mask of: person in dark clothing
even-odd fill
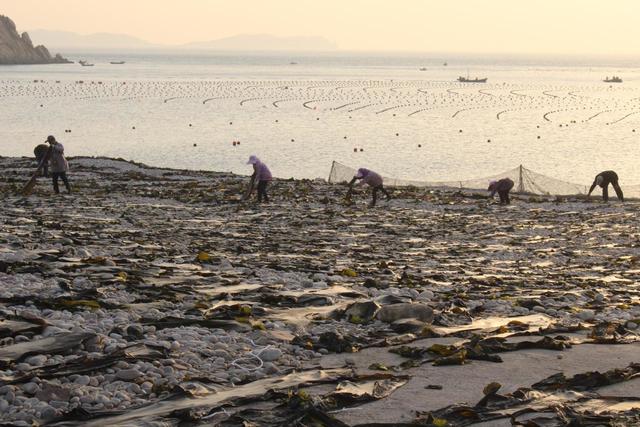
[[[492,181],[487,189],[490,193],[490,197],[493,198],[496,192],[499,194],[500,200],[500,204],[510,204],[510,198],[509,194],[510,190],[514,187],[514,181],[508,178],[504,178],[497,181]]]
[[[602,188],[602,196],[604,201],[608,203],[608,187],[610,183],[612,185],[616,193],[617,197],[620,201],[624,202],[624,198],[623,193],[619,185],[618,180],[618,175],[613,171],[610,170],[599,173],[596,177],[589,191],[588,194],[589,197],[597,185]]]
[[[34,153],[35,157],[38,164],[38,168],[42,164],[42,176],[48,177],[48,162],[43,162],[49,149],[49,146],[45,144],[40,144],[34,148]]]

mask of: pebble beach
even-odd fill
[[[345,200],[346,186],[319,180],[275,180],[269,204],[240,200],[249,178],[226,173],[160,169],[116,159],[80,157],[70,159],[72,195],[54,195],[48,180],[41,178],[29,198],[17,195],[35,167],[31,158],[2,157],[0,226],[0,421],[7,425],[280,425],[404,425],[507,425],[525,412],[530,419],[592,416],[604,423],[638,421],[638,347],[640,256],[639,201],[601,203],[601,199],[514,196],[513,205],[504,207],[480,194],[412,188],[392,188],[393,199],[368,209],[369,193],[361,189],[349,204]]]

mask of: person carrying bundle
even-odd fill
[[[612,185],[616,193],[617,197],[620,201],[624,202],[624,196],[618,182],[618,175],[614,171],[608,170],[610,171],[604,171],[600,173],[596,176],[594,181],[589,191],[587,196],[590,196],[596,186],[600,186],[602,189],[602,195],[604,202],[608,202],[608,187],[610,183]]]
[[[48,177],[48,161],[44,161],[50,148],[47,144],[40,144],[35,147],[34,152],[35,157],[38,167],[42,169],[42,177]]]
[[[383,186],[383,178],[377,173],[371,170],[364,168],[360,168],[352,179],[349,184],[349,189],[345,198],[349,199],[353,190],[353,186],[357,180],[361,180],[360,185],[368,184],[372,189],[372,201],[369,207],[374,207],[376,203],[378,191],[382,191],[386,196],[388,201],[392,198],[389,193]]]
[[[490,193],[490,198],[493,198],[496,192],[498,193],[500,200],[500,204],[503,205],[503,204],[508,205],[510,204],[510,198],[509,193],[514,186],[514,181],[508,178],[504,178],[497,181],[491,181],[488,190]]]
[[[251,155],[247,163],[253,165],[254,171],[252,175],[248,190],[245,196],[245,200],[250,197],[256,182],[257,182],[257,200],[259,204],[264,200],[265,202],[269,202],[269,198],[266,191],[269,182],[273,180],[272,175],[268,167],[255,155]]]

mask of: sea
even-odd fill
[[[640,144],[640,64],[635,58],[623,57],[362,53],[217,53],[156,51],[152,52],[62,52],[76,63],[55,65],[0,66],[0,156],[33,156],[33,148],[51,134],[64,144],[67,156],[102,156],[122,158],[154,166],[251,174],[248,157],[257,154],[279,178],[327,178],[334,161],[352,167],[367,167],[389,177],[421,181],[463,180],[495,175],[520,165],[555,179],[588,185],[600,170],[617,170],[622,183],[640,184],[638,148]],[[458,82],[458,77],[487,79],[486,83]],[[621,84],[602,81],[619,75]],[[80,66],[80,59],[94,66]]]

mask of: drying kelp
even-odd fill
[[[575,390],[580,391],[585,390],[589,390],[621,382],[640,377],[640,364],[632,364],[624,369],[614,369],[603,373],[597,372],[591,372],[579,374],[572,377],[568,378],[562,373],[554,375],[533,385],[534,389],[545,391],[554,390]]]
[[[414,425],[466,426],[498,419],[510,419],[512,425],[522,425],[535,427],[573,425],[587,426],[612,425],[635,425],[640,419],[640,400],[637,396],[621,397],[603,396],[594,391],[603,386],[633,379],[633,375],[637,372],[637,366],[632,365],[624,369],[615,369],[604,374],[594,373],[579,374],[568,379],[561,375],[552,377],[529,388],[521,388],[512,393],[498,394],[502,384],[496,383],[487,384],[483,390],[484,397],[474,405],[456,404],[434,411],[419,414]],[[591,390],[591,392],[562,391],[569,390]]]
[[[135,409],[127,413],[78,411],[70,411],[55,425],[64,426],[87,425],[91,426],[144,425],[153,420],[165,419],[206,425],[211,422],[224,425],[242,425],[246,422],[256,422],[260,425],[282,425],[288,421],[300,423],[304,419],[317,419],[332,425],[344,425],[327,415],[327,411],[349,407],[384,398],[406,383],[409,378],[387,374],[381,374],[361,376],[350,373],[346,370],[335,370],[331,371],[302,372],[260,381],[230,389],[209,389],[197,394],[180,389],[174,390],[168,398],[154,404]],[[336,384],[334,391],[323,393],[313,387],[324,384]],[[258,410],[251,406],[266,406],[266,409]]]
[[[66,414],[126,414],[168,399],[243,386],[317,366],[336,354],[354,357],[366,350],[379,349],[380,359],[367,361],[365,367],[409,376],[434,364],[438,370],[476,368],[488,361],[492,366],[514,352],[549,351],[568,359],[583,344],[634,346],[640,316],[639,261],[636,252],[638,212],[636,203],[603,205],[580,199],[561,201],[516,199],[512,207],[496,207],[484,199],[458,192],[408,188],[396,191],[393,200],[374,209],[342,203],[346,188],[317,181],[275,181],[272,189],[273,203],[261,206],[240,199],[246,179],[228,174],[154,169],[111,159],[72,159],[74,195],[52,196],[47,182],[38,183],[31,198],[14,195],[33,165],[29,159],[2,159],[0,222],[0,336],[1,369],[0,406],[3,421],[28,424],[54,420]],[[403,346],[412,357],[403,359],[387,350]],[[169,422],[171,410],[156,420]]]

